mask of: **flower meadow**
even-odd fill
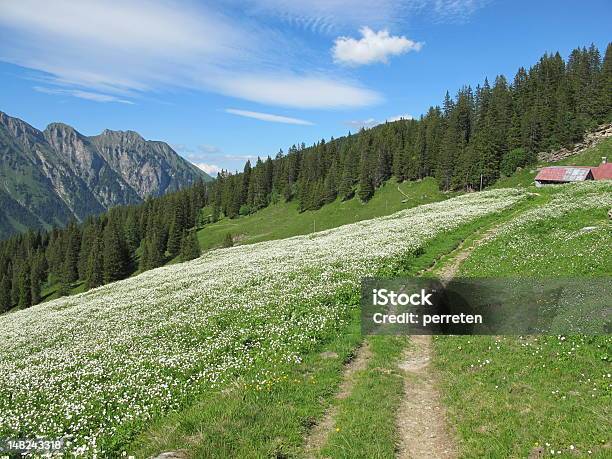
[[[483,216],[509,208],[527,196],[523,191],[505,189],[472,194],[309,235],[207,252],[197,260],[149,271],[135,277],[80,294],[0,316],[0,438],[25,439],[36,438],[65,439],[66,450],[61,454],[71,457],[112,457],[121,453],[121,447],[150,420],[178,408],[203,391],[218,390],[241,379],[253,388],[272,383],[286,365],[298,365],[303,355],[334,334],[341,333],[349,318],[349,305],[339,299],[338,291],[358,292],[360,278],[374,274],[392,260],[416,251],[432,238]]]

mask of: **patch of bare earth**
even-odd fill
[[[405,357],[399,366],[405,373],[405,393],[398,412],[397,425],[400,436],[400,443],[398,447],[398,458],[424,459],[431,458],[439,459],[454,458],[458,456],[456,443],[454,437],[446,425],[446,413],[436,386],[435,378],[430,366],[431,352],[431,336],[420,335],[412,337],[412,345],[407,349]]]
[[[338,412],[338,406],[333,404],[325,413],[322,419],[311,430],[305,441],[304,449],[306,457],[311,458],[316,457],[316,453],[322,448],[333,429],[335,424],[334,420]],[[341,384],[335,397],[338,401],[344,399],[350,395],[355,381],[355,375],[358,371],[366,369],[368,362],[372,356],[368,343],[364,341],[364,344],[357,350],[353,359],[346,365],[344,370]]]

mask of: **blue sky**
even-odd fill
[[[560,51],[564,58],[575,47],[595,43],[602,51],[608,43],[612,2],[602,1],[384,0],[219,0],[212,2],[165,0],[126,0],[86,1],[6,0],[0,3],[0,110],[20,118],[41,129],[54,120],[68,123],[85,135],[96,135],[106,128],[139,131],[145,138],[166,141],[185,157],[213,174],[218,168],[241,169],[246,159],[275,153],[295,143],[310,143],[402,116],[419,116],[431,105],[439,104],[447,88],[452,94],[464,84],[476,84],[501,72],[511,78],[519,65],[530,66],[546,51]]]

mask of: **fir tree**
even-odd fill
[[[121,230],[115,220],[110,219],[104,230],[103,245],[104,249],[103,262],[103,278],[105,283],[112,282],[124,278],[129,274],[130,258],[126,243]]]
[[[97,234],[92,244],[87,263],[86,288],[89,289],[103,285],[104,281],[104,256],[103,258],[104,246],[102,235]]]
[[[10,273],[5,272],[0,275],[0,313],[8,311],[12,306],[11,296],[10,294],[11,290]]]
[[[185,232],[182,239],[180,255],[180,260],[184,262],[194,259],[199,257],[201,252],[199,243],[196,231],[191,231],[189,232]]]
[[[17,306],[20,308],[26,308],[32,305],[31,284],[31,269],[29,264],[26,260],[22,260],[18,268],[18,297]]]

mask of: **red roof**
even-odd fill
[[[612,163],[605,163],[591,169],[593,176],[595,180],[612,180]]]
[[[568,182],[587,180],[591,169],[590,167],[576,166],[570,166],[566,167],[562,166],[552,166],[550,167],[546,167],[541,169],[535,178],[536,181]]]

